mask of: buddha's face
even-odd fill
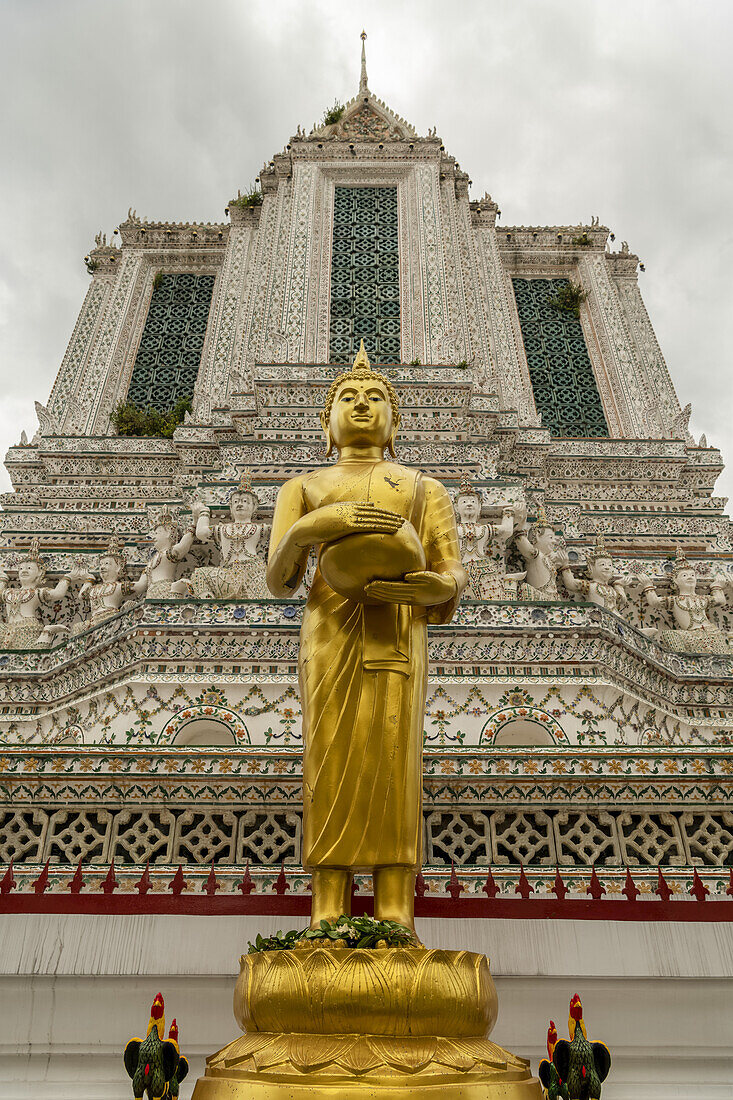
[[[332,441],[338,449],[348,446],[386,446],[397,426],[393,420],[392,407],[386,387],[379,380],[367,379],[349,379],[340,386],[335,395],[330,413],[329,428]]]
[[[613,560],[609,557],[600,557],[591,563],[590,570],[591,579],[603,583],[608,584],[613,576],[614,570]]]
[[[18,575],[21,586],[28,587],[32,587],[37,585],[41,576],[41,571],[38,565],[35,561],[21,561],[18,566]]]
[[[697,579],[695,571],[691,568],[683,568],[677,572],[674,583],[681,594],[690,594],[695,592]]]
[[[100,559],[99,566],[99,571],[102,582],[109,583],[118,580],[121,569],[120,565],[114,557],[108,556],[104,556]]]
[[[235,493],[231,496],[229,505],[231,517],[234,522],[248,522],[252,519],[255,509],[256,502],[253,496],[248,493]]]
[[[455,510],[459,519],[463,523],[475,523],[479,520],[481,506],[479,499],[474,493],[463,493],[458,495],[455,502]]]

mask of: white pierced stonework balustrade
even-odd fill
[[[619,815],[618,823],[624,862],[641,862],[667,866],[683,865],[685,861],[684,847],[678,821],[670,813],[645,813],[630,812]]]

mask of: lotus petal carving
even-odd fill
[[[235,994],[235,1017],[246,1031],[331,1034],[348,1033],[395,1036],[440,1036],[486,1038],[497,1017],[497,999],[486,956],[468,952],[427,950],[423,948],[361,949],[338,949],[321,948],[280,951],[244,956]]]

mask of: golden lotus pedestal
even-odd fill
[[[424,1095],[442,1100],[542,1100],[540,1081],[530,1075],[528,1063],[490,1042],[487,1037],[497,1018],[497,997],[486,956],[472,953],[415,948],[353,949],[331,946],[243,955],[234,997],[234,1014],[244,1034],[207,1060],[206,1075],[198,1080],[192,1100],[303,1100],[307,1098],[401,1100]]]

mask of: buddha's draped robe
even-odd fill
[[[453,615],[460,592],[448,603],[430,608],[383,604],[372,609],[333,592],[317,568],[307,601],[300,636],[299,675],[303,717],[304,755],[304,865],[308,867],[366,869],[391,865],[421,865],[422,750],[427,671],[427,622],[447,623]],[[426,552],[427,569],[442,572],[461,561],[452,503],[441,483],[392,462],[351,460],[293,479],[281,488],[275,512],[271,545],[275,547],[291,524],[311,510],[332,503],[369,500],[412,521]],[[370,631],[376,639],[384,631],[387,644],[381,648],[370,643]]]

